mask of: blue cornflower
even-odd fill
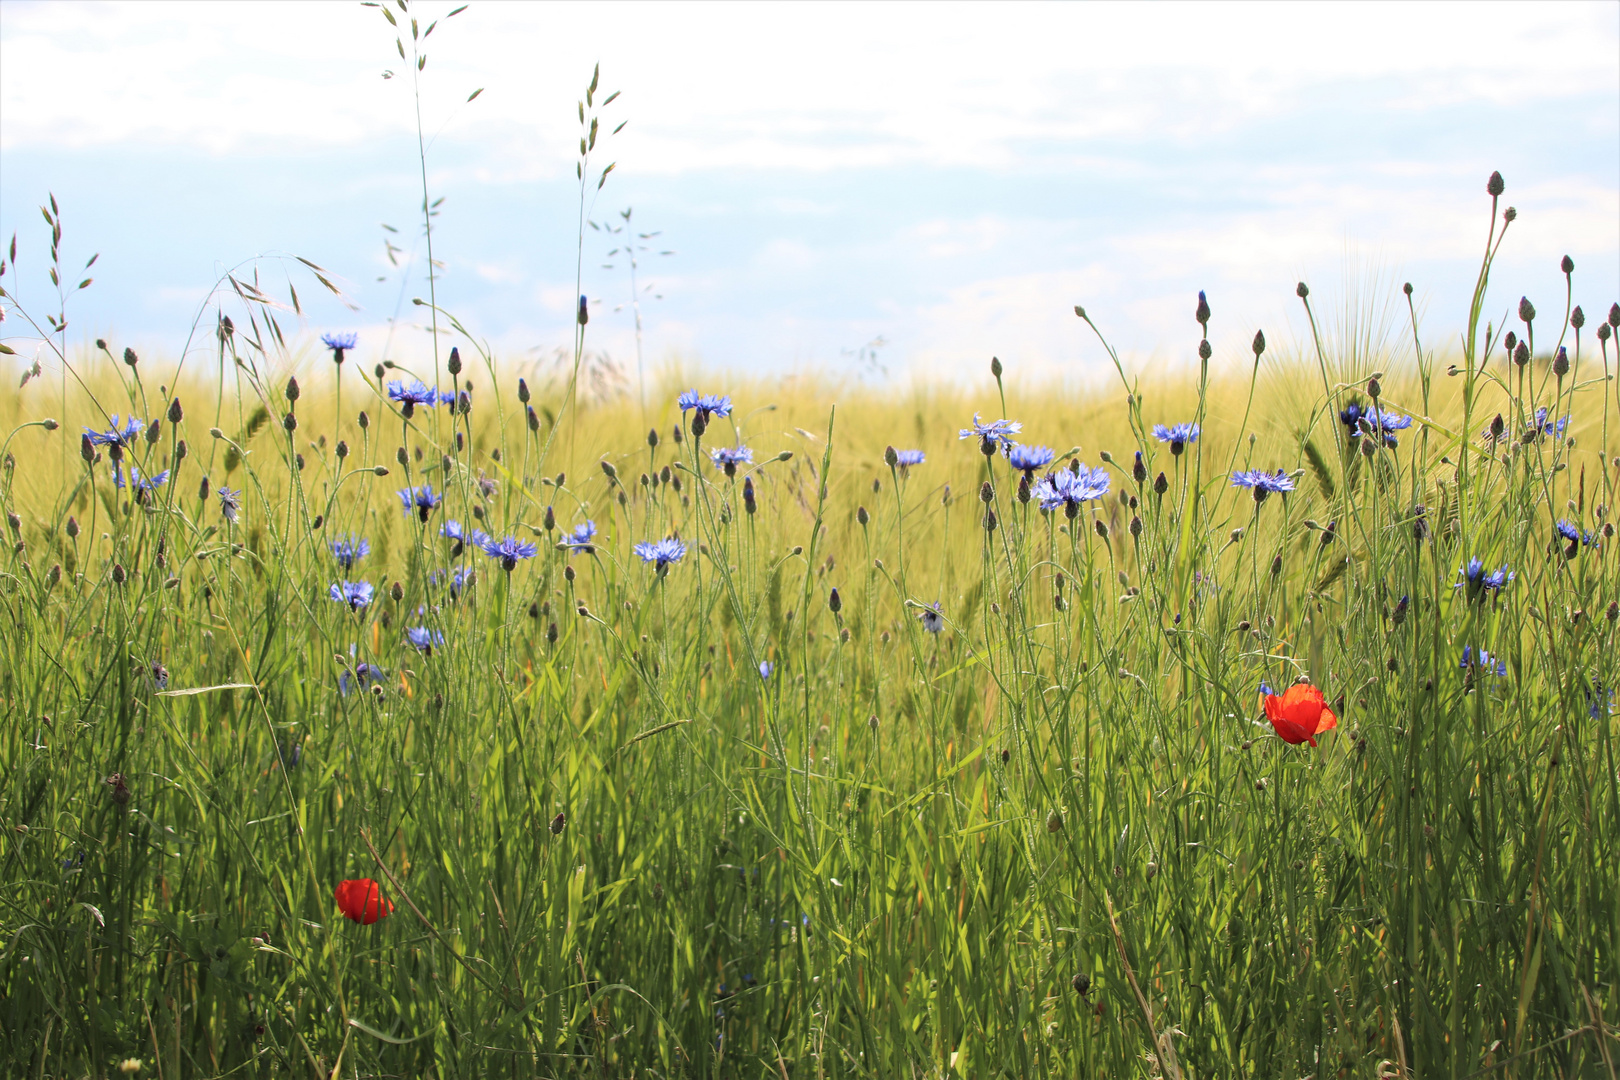
[[[1399,444],[1396,433],[1410,428],[1414,422],[1411,416],[1386,412],[1376,408],[1364,412],[1360,422],[1361,432],[1374,436],[1381,435],[1386,445],[1393,447]],[[1352,431],[1352,438],[1356,437],[1356,433]]]
[[[1494,656],[1482,648],[1478,650],[1476,659],[1474,647],[1468,646],[1463,649],[1458,668],[1466,672],[1472,669],[1482,671],[1488,674],[1493,673],[1500,677],[1505,677],[1508,673],[1507,667],[1499,656]]]
[[[509,573],[516,568],[518,561],[534,557],[538,552],[538,546],[532,542],[509,537],[498,540],[486,536],[479,543],[479,547],[490,557],[499,560],[502,568]]]
[[[751,450],[740,445],[734,448],[718,448],[710,451],[712,462],[715,468],[724,470],[728,476],[734,476],[738,465],[752,463],[753,455]]]
[[[761,662],[758,669],[761,680],[768,680],[774,671],[774,666],[770,661],[766,660]]]
[[[475,571],[466,567],[459,567],[449,574],[448,585],[452,600],[458,598],[462,590],[474,584],[476,577]],[[444,570],[434,570],[427,575],[427,583],[435,588],[446,581],[446,576]]]
[[[1348,437],[1352,439],[1358,438],[1361,433],[1362,420],[1371,412],[1358,401],[1351,401],[1339,414],[1341,422],[1346,428]]]
[[[408,381],[402,380],[391,380],[387,386],[387,395],[390,399],[403,404],[420,405],[431,407],[441,403],[449,403],[455,400],[454,392],[441,393],[421,380],[414,378]]]
[[[338,680],[340,693],[346,697],[350,692],[352,683],[363,690],[371,683],[380,683],[388,677],[383,669],[375,665],[364,662],[357,662],[352,669],[341,672]]]
[[[1152,431],[1154,438],[1161,442],[1169,444],[1172,455],[1180,455],[1188,444],[1196,442],[1200,434],[1200,426],[1195,423],[1179,423],[1168,426],[1161,424],[1155,425]]]
[[[238,519],[242,504],[240,490],[234,490],[221,486],[215,491],[219,500],[222,515],[228,522],[235,523]]]
[[[1481,559],[1471,558],[1467,564],[1459,570],[1465,579],[1453,587],[1465,588],[1468,600],[1481,599],[1486,592],[1495,592],[1500,590],[1513,580],[1516,574],[1505,565],[1493,572],[1488,573]]]
[[[659,572],[667,571],[667,567],[680,560],[686,554],[686,545],[677,538],[666,538],[652,542],[645,542],[634,545],[634,553],[645,562],[654,564]]]
[[[138,492],[147,493],[164,484],[168,481],[170,474],[168,470],[149,476],[142,476],[138,468],[132,464],[129,471],[129,482]],[[121,489],[125,487],[125,479],[120,468],[115,468],[114,478],[116,487]]]
[[[1022,427],[1021,422],[1002,419],[986,423],[981,421],[980,414],[974,413],[971,427],[959,430],[959,439],[977,438],[981,440],[981,448],[988,457],[999,449],[1004,453],[1009,452],[1014,443],[1012,436],[1020,432]]]
[[[1069,518],[1076,518],[1082,503],[1099,499],[1109,491],[1110,481],[1107,471],[1101,466],[1093,469],[1077,463],[1077,469],[1060,469],[1041,478],[1034,486],[1031,493],[1038,501],[1042,510],[1051,511],[1062,509]]]
[[[927,632],[937,635],[944,629],[944,619],[941,611],[940,602],[936,602],[923,608],[918,617]]]
[[[356,562],[370,553],[370,544],[363,538],[346,536],[330,541],[329,547],[340,568],[346,573],[351,571]]]
[[[342,581],[331,585],[329,591],[330,598],[335,601],[345,603],[354,611],[371,603],[374,595],[374,587],[368,582],[358,582]]]
[[[1261,696],[1275,696],[1275,691],[1263,680],[1259,685],[1258,692]]]
[[[1261,470],[1252,470],[1242,471],[1231,474],[1231,482],[1233,486],[1252,489],[1254,499],[1256,503],[1262,502],[1270,493],[1285,494],[1295,489],[1294,481],[1280,468],[1274,475]]]
[[[116,445],[121,447],[130,446],[143,430],[144,423],[131,415],[126,422],[121,424],[117,413],[111,415],[111,426],[106,432],[98,432],[88,428],[84,429],[85,435],[93,445],[104,446]]]
[[[482,540],[488,537],[478,528],[468,532],[457,519],[449,519],[441,527],[441,535],[459,543],[481,546]]]
[[[593,520],[588,520],[574,528],[571,533],[565,534],[562,542],[572,551],[576,551],[585,554],[590,554],[594,552],[594,538],[598,530]]]
[[[426,522],[432,509],[442,501],[442,496],[434,492],[430,484],[425,483],[418,487],[409,487],[396,492],[402,500],[404,509],[408,514],[414,507],[421,522]]]
[[[902,475],[906,475],[908,469],[912,466],[924,463],[926,459],[924,451],[916,449],[896,451],[896,466]]]
[[[1592,719],[1597,720],[1612,711],[1615,695],[1612,690],[1605,693],[1605,689],[1598,677],[1593,676],[1591,689],[1582,688],[1589,706],[1589,715]]]
[[[1569,422],[1569,416],[1549,420],[1547,407],[1537,408],[1534,421],[1526,426],[1525,434],[1535,439],[1545,435],[1550,435],[1556,438],[1562,437]]]
[[[1582,530],[1575,524],[1565,519],[1560,519],[1555,525],[1555,530],[1558,536],[1569,542],[1565,552],[1567,558],[1574,558],[1581,546],[1596,546],[1599,542],[1596,534]]]
[[[705,421],[712,416],[719,417],[729,416],[732,410],[732,402],[729,395],[702,395],[694,388],[680,394],[677,403],[682,413],[695,409]]]
[[[355,333],[322,334],[321,340],[324,346],[332,351],[334,363],[339,364],[343,363],[345,358],[345,352],[355,348],[357,344],[357,337]]]
[[[410,645],[417,650],[430,656],[434,648],[443,645],[445,639],[442,632],[424,626],[406,628],[406,636]]]
[[[1047,467],[1055,458],[1055,450],[1043,445],[1024,445],[1020,444],[1011,446],[1007,454],[1009,464],[1014,468],[1023,472],[1026,479],[1033,482],[1035,470]]]

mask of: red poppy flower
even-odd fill
[[[1337,727],[1337,717],[1327,705],[1322,690],[1310,684],[1297,684],[1288,688],[1282,696],[1267,694],[1264,699],[1265,712],[1277,735],[1290,744],[1309,742],[1313,748],[1317,745],[1315,736]]]
[[[393,906],[391,902],[380,896],[378,884],[371,878],[342,881],[333,892],[341,913],[350,920],[366,925],[371,924],[391,913]]]

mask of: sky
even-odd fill
[[[414,298],[427,295],[417,111],[423,131],[440,305],[506,362],[541,356],[570,342],[576,287],[592,298],[588,343],[634,371],[637,353],[622,235],[581,226],[578,105],[598,63],[601,133],[591,154],[585,217],[657,235],[638,242],[644,364],[770,375],[814,371],[875,380],[980,377],[993,354],[1015,374],[1088,378],[1112,368],[1072,310],[1080,303],[1128,360],[1145,368],[1187,362],[1197,346],[1196,292],[1208,290],[1217,356],[1244,356],[1256,328],[1283,348],[1303,333],[1296,280],[1332,309],[1413,283],[1429,341],[1457,340],[1490,221],[1485,178],[1500,169],[1519,217],[1502,252],[1488,309],[1497,319],[1528,294],[1543,311],[1563,310],[1562,255],[1576,260],[1575,301],[1594,314],[1620,298],[1620,3],[899,5],[577,4],[410,4],[408,12],[353,3],[105,4],[0,0],[0,236],[18,235],[18,265],[3,279],[31,312],[54,310],[42,203],[56,197],[67,278],[99,251],[92,286],[71,296],[69,338],[177,357],[220,276],[238,266],[278,298],[296,286],[303,314],[281,313],[294,347],[312,356],[321,332],[356,331],[360,357],[420,358],[430,348]],[[37,351],[11,311],[0,329],[21,368]],[[325,266],[353,307],[326,293],[290,255]]]

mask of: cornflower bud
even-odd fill
[[[69,539],[76,539],[80,532],[80,527],[77,521],[76,517],[70,516],[65,523],[65,531]]]
[[[896,449],[891,445],[886,447],[884,454],[884,460],[885,464],[892,468],[897,467],[898,463],[898,455]]]
[[[349,448],[347,442],[340,439],[335,448],[335,455],[339,461],[345,460],[349,454]]]
[[[998,521],[993,509],[987,509],[983,522],[983,526],[987,532],[993,532],[997,527]]]
[[[294,413],[289,411],[284,417],[283,421],[283,425],[286,431],[290,433],[296,430],[298,423]]]
[[[1574,263],[1570,256],[1566,254],[1563,257],[1560,264],[1560,268],[1566,276],[1571,275],[1574,269]]]
[[[1101,538],[1105,540],[1109,537],[1109,530],[1107,525],[1099,519],[1094,522],[1094,527],[1097,535]]]
[[[1212,357],[1212,348],[1207,340],[1200,340],[1197,352],[1200,359],[1207,362]]]
[[[603,459],[600,463],[603,472],[612,483],[617,483],[618,479],[618,473],[616,468],[610,461]]]
[[[1133,478],[1138,485],[1146,481],[1147,471],[1141,452],[1136,451],[1132,472]]]
[[[462,370],[462,362],[459,353],[458,347],[452,347],[447,362],[447,371],[453,377],[459,375]]]
[[[1505,183],[1501,174],[1499,171],[1493,171],[1487,183],[1487,193],[1494,198],[1498,197],[1503,194],[1505,187]]]
[[[174,461],[176,465],[185,460],[189,453],[189,448],[186,440],[182,439],[176,443],[174,454]]]
[[[1257,331],[1252,344],[1252,349],[1257,359],[1262,355],[1266,347],[1265,339],[1262,331]]]
[[[655,428],[648,431],[647,441],[650,448],[656,448],[659,444],[659,437]]]
[[[1584,327],[1585,323],[1585,317],[1581,307],[1578,304],[1573,310],[1571,314],[1570,321],[1572,327],[1578,330]]]
[[[396,452],[396,460],[402,466],[408,466],[409,462],[409,454],[404,446],[399,446]]]
[[[842,603],[838,589],[835,586],[830,592],[828,602],[829,609],[832,613],[836,614],[841,611]]]
[[[1518,315],[1521,321],[1527,324],[1531,324],[1536,316],[1535,308],[1532,303],[1525,297],[1521,297],[1518,308]]]
[[[1027,476],[1021,476],[1019,482],[1017,492],[1017,499],[1022,504],[1026,504],[1030,501],[1031,495],[1031,486]]]
[[[285,397],[290,403],[294,403],[299,399],[300,393],[300,389],[295,376],[289,378],[285,391]]]
[[[1516,220],[1517,212],[1515,207],[1510,206],[1503,211],[1503,218],[1506,223],[1510,223]]]
[[[555,514],[552,506],[548,505],[545,509],[543,516],[543,527],[547,532],[554,531],[556,523]]]
[[[1513,357],[1515,364],[1521,368],[1528,364],[1530,359],[1530,353],[1526,342],[1521,340],[1518,344]]]
[[[81,456],[86,463],[94,463],[96,456],[96,451],[87,433],[81,437],[80,452]]]
[[[1570,364],[1565,347],[1560,346],[1555,357],[1552,367],[1553,374],[1560,380],[1569,373]]]
[[[999,379],[1003,372],[1003,367],[999,359],[993,356],[989,366],[993,377]]]
[[[1206,326],[1211,317],[1211,311],[1204,291],[1200,289],[1197,307],[1195,310],[1195,320],[1202,326]]]
[[[369,416],[363,409],[358,415],[358,425],[363,431],[369,429]]]
[[[1155,493],[1162,496],[1168,490],[1168,480],[1166,474],[1161,471],[1155,479],[1153,486]]]
[[[167,411],[168,420],[173,424],[178,424],[183,418],[183,411],[180,400],[177,396],[172,398]]]
[[[138,358],[131,348],[126,347],[123,353],[123,360],[125,364],[133,369],[138,363]]]
[[[391,598],[397,603],[403,600],[404,596],[404,590],[402,584],[397,580],[391,584],[390,594]]]
[[[979,496],[981,502],[988,504],[992,502],[994,498],[994,491],[992,486],[989,481],[984,481],[981,485]]]
[[[856,517],[858,524],[864,527],[867,526],[870,520],[870,516],[863,504],[857,507]]]
[[[1309,287],[1302,281],[1296,285],[1296,296],[1302,299],[1308,298],[1309,294]]]

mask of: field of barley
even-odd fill
[[[412,368],[331,334],[321,346],[299,337],[297,300],[252,271],[222,280],[182,362],[78,339],[20,296],[16,247],[0,270],[9,338],[42,342],[51,366],[0,396],[6,548],[0,555],[0,1069],[49,1077],[1470,1077],[1615,1076],[1620,1043],[1620,765],[1614,752],[1620,582],[1612,520],[1620,469],[1615,306],[1585,297],[1573,263],[1547,267],[1542,306],[1490,292],[1490,269],[1514,219],[1496,176],[1478,199],[1486,252],[1462,337],[1430,342],[1407,288],[1357,304],[1296,290],[1309,339],[1211,356],[1220,298],[1187,297],[1183,355],[1163,370],[1117,369],[1094,389],[1045,385],[989,359],[977,385],[893,388],[667,371],[641,400],[590,389],[588,317],[578,320],[572,366],[521,369],[483,352],[447,313],[446,349]],[[1075,339],[1106,340],[1111,314],[1075,308]]]

